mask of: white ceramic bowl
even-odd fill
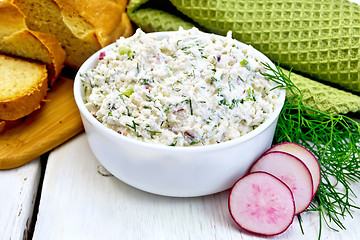
[[[99,53],[113,46],[109,45],[92,56],[81,66],[75,78],[74,87],[74,94],[77,105],[80,111],[86,134],[91,150],[102,165],[117,178],[134,187],[151,193],[168,196],[185,197],[201,196],[216,193],[230,188],[236,180],[243,176],[255,160],[271,146],[278,118],[282,105],[277,108],[270,118],[254,130],[242,137],[218,144],[205,146],[181,147],[176,147],[145,143],[117,133],[103,125],[91,115],[84,105],[79,75],[94,67],[98,63]],[[270,60],[256,50],[257,57],[263,62],[267,62],[273,66]],[[160,40],[167,37],[171,32],[152,33]],[[285,89],[279,97],[285,101]]]

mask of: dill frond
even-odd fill
[[[348,215],[352,217],[352,212],[356,209],[360,209],[354,202],[352,197],[356,197],[351,188],[351,183],[360,182],[360,124],[349,117],[339,114],[330,114],[315,110],[304,105],[302,101],[303,96],[300,89],[295,86],[290,77],[291,71],[288,76],[282,71],[279,65],[274,69],[269,64],[265,63],[263,67],[271,73],[264,73],[262,74],[279,85],[277,87],[285,88],[290,91],[292,96],[286,99],[284,106],[280,114],[274,138],[274,144],[285,142],[292,142],[300,144],[310,150],[317,158],[319,162],[321,171],[321,180],[319,188],[310,206],[306,211],[317,211],[320,217],[319,232],[319,239],[321,238],[322,218],[328,227],[335,231],[339,230],[330,226],[330,222],[335,223],[340,230],[346,229],[341,221]]]

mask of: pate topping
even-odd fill
[[[81,75],[84,93],[84,99],[86,107],[94,117],[104,125],[120,134],[146,142],[175,146],[206,145],[218,143],[237,138],[251,131],[263,123],[280,103],[280,89],[273,89],[276,85],[261,74],[265,70],[252,47],[247,45],[245,47],[231,37],[231,32],[225,37],[221,37],[211,34],[206,34],[194,28],[189,30],[180,29],[170,34],[168,38],[157,40],[154,35],[146,34],[139,29],[131,38],[120,38],[112,48],[100,53],[98,63],[95,68]]]

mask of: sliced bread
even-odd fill
[[[0,70],[1,74],[0,79],[0,119],[5,120],[15,120],[24,117],[40,107],[40,104],[46,96],[48,87],[48,77],[46,65],[43,63],[25,60],[20,58],[16,58],[0,54]]]
[[[17,7],[8,1],[0,1],[0,52],[7,54],[39,61],[47,64],[49,76],[49,85],[52,85],[60,74],[63,67],[66,55],[60,44],[55,37],[49,34],[33,31],[28,29],[25,23],[25,17]]]
[[[13,0],[14,4],[19,7],[26,17],[26,23],[29,29],[54,35],[59,41],[67,53],[66,64],[76,68],[80,67],[83,62],[96,51],[114,41],[121,36],[130,36],[133,32],[130,21],[125,11],[127,1],[123,0],[116,2],[108,0],[104,1],[92,0]]]

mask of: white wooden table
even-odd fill
[[[40,179],[41,169],[40,159],[37,159],[19,168],[8,170],[4,170],[0,171],[0,240],[10,240],[27,239],[28,233],[30,230],[30,226],[33,214],[34,205]]]
[[[81,134],[74,139],[53,151],[49,157],[44,180],[39,210],[33,239],[37,240],[58,239],[119,239],[130,240],[137,239],[162,240],[193,239],[200,240],[222,239],[226,240],[235,239],[264,239],[245,232],[239,229],[230,217],[227,206],[228,191],[203,197],[187,198],[180,198],[166,197],[150,194],[134,188],[124,183],[112,176],[105,176],[99,173],[98,169],[100,165],[89,148],[85,134]],[[301,233],[297,219],[286,232],[272,239],[317,239],[319,224],[319,219],[316,213],[307,213],[302,215],[305,235]],[[358,225],[360,221],[360,211],[356,211],[353,219],[349,217],[344,220],[347,230],[337,233],[324,227],[321,239],[359,239],[360,231]],[[360,190],[357,186],[356,191],[360,196]],[[356,199],[358,205],[360,203],[360,199]]]

